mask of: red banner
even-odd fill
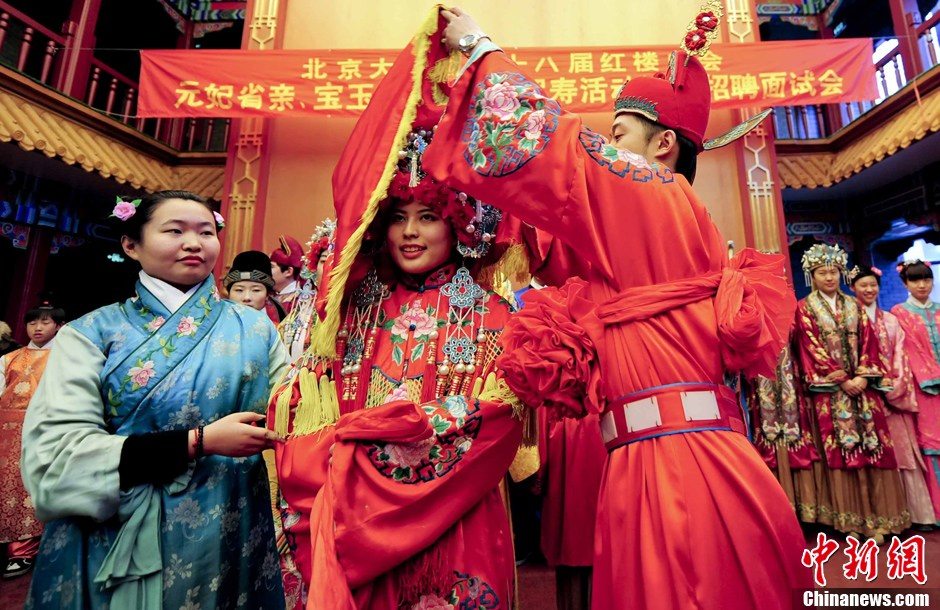
[[[398,52],[377,50],[271,51],[164,50],[143,52],[137,115],[148,117],[200,116],[205,117],[237,117],[317,114],[355,116],[365,108],[378,81],[387,72]],[[701,60],[710,77],[714,107],[725,108],[816,104],[876,99],[877,95],[870,39],[847,39],[714,45]],[[575,112],[602,112],[610,109],[617,92],[626,79],[666,71],[670,47],[603,48],[595,47],[570,49],[548,48],[506,49],[516,62],[566,109]]]

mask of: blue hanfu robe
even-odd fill
[[[121,491],[118,469],[123,442],[128,435],[197,427],[239,411],[265,412],[270,388],[286,367],[287,353],[265,313],[219,298],[211,275],[173,312],[142,283],[137,284],[137,297],[99,309],[61,328],[44,377],[30,405],[24,428],[22,472],[39,518],[47,522],[26,608],[88,609],[93,608],[280,609],[284,604],[265,467],[260,454],[245,458],[207,456],[190,463],[189,470],[167,486],[143,485]]]

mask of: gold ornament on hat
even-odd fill
[[[812,272],[816,269],[822,267],[834,267],[840,270],[843,276],[846,276],[847,270],[847,253],[837,245],[815,244],[804,253],[801,260],[807,286],[812,286]]]
[[[687,27],[687,32],[680,47],[690,56],[704,56],[708,51],[712,42],[717,38],[720,20],[724,11],[721,0],[707,0],[701,7],[698,15]]]

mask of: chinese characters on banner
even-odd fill
[[[886,551],[887,579],[892,580],[900,580],[908,575],[919,585],[926,584],[925,562],[926,558],[925,540],[922,536],[916,535],[902,542],[897,537],[893,537]],[[873,539],[867,539],[863,544],[853,537],[848,537],[842,554],[848,559],[841,565],[843,576],[849,580],[856,580],[863,575],[868,583],[877,579],[879,568],[878,558],[880,549]],[[818,533],[816,545],[803,551],[802,563],[805,567],[814,569],[814,579],[817,586],[826,587],[825,563],[835,558],[840,545],[837,541],[827,537],[825,533]]]
[[[232,117],[324,114],[355,117],[366,107],[379,80],[388,72],[398,52],[369,50],[288,51],[142,51],[138,115],[150,117],[185,116]],[[709,74],[714,107],[724,108],[815,104],[874,99],[877,95],[869,38],[840,40],[772,42],[748,44],[714,45],[701,60]],[[574,112],[601,112],[609,110],[622,84],[631,77],[667,71],[671,47],[642,48],[506,49],[523,70],[568,110]]]

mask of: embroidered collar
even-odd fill
[[[167,310],[171,314],[176,312],[196,291],[202,285],[202,281],[184,292],[164,281],[153,277],[141,270],[139,274],[139,279],[141,283]]]
[[[910,294],[906,302],[911,305],[917,308],[922,309],[932,309],[935,305],[930,299],[925,303],[922,302],[913,297],[914,296]]]
[[[870,305],[866,305],[862,304],[862,306],[866,312],[867,316],[868,316],[869,320],[874,321],[876,320],[877,312],[877,304],[878,303],[874,302]]]
[[[285,286],[285,288],[278,292],[278,296],[286,296],[298,291],[298,283],[295,279]]]
[[[448,282],[454,276],[456,269],[456,264],[452,262],[448,262],[426,274],[420,275],[414,275],[402,273],[397,273],[396,277],[399,283],[405,288],[412,291],[423,292],[426,290],[439,288]]]
[[[831,297],[828,296],[821,291],[815,290],[823,302],[827,303],[832,311],[835,312],[839,298],[840,294],[841,293],[837,292]]]

